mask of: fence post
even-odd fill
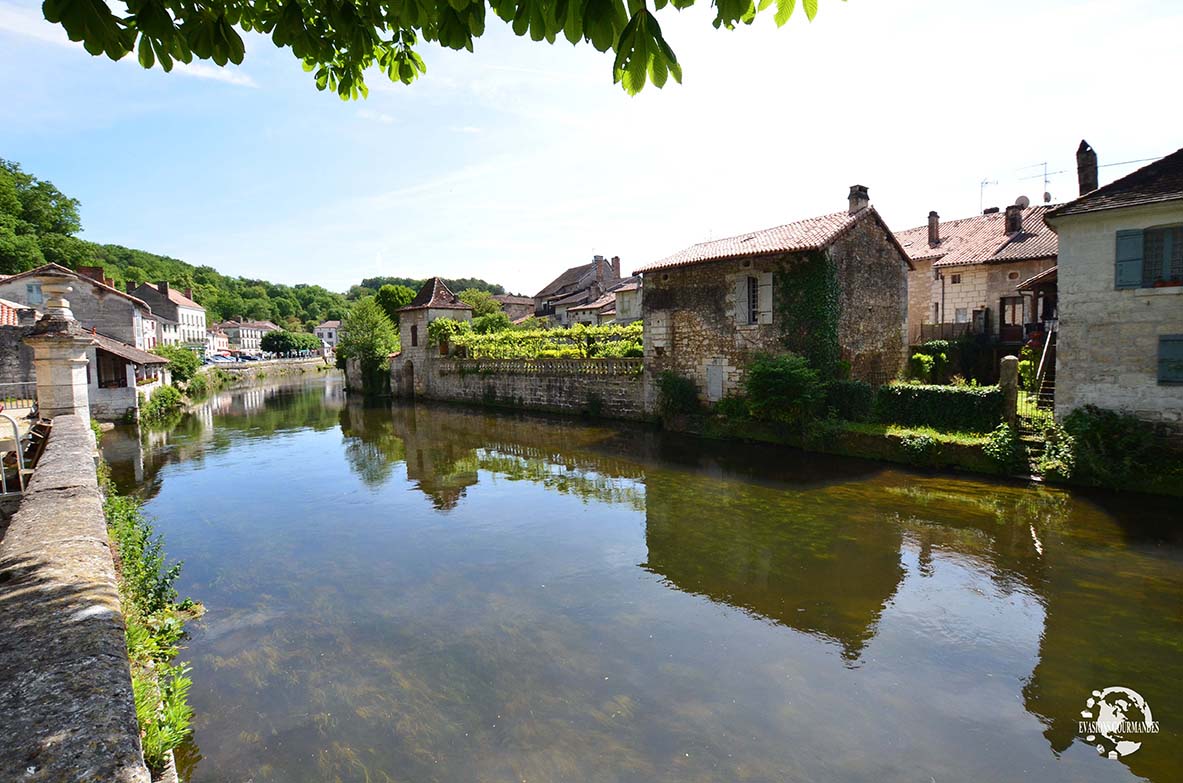
[[[1000,364],[1000,377],[999,384],[1002,390],[1004,399],[1004,419],[1012,427],[1016,426],[1017,416],[1018,390],[1018,369],[1019,359],[1011,354],[1002,358]]]

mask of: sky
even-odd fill
[[[1183,102],[1176,99],[1183,65],[1183,3],[1173,0],[848,0],[823,0],[812,24],[799,11],[780,29],[767,11],[749,28],[714,30],[709,6],[656,13],[684,71],[684,81],[628,97],[612,80],[612,57],[585,45],[535,43],[517,37],[493,15],[473,54],[422,45],[428,74],[408,87],[371,74],[369,99],[349,102],[318,90],[290,53],[251,35],[242,67],[197,63],[169,74],[91,56],[44,19],[33,0],[0,0],[0,154],[80,200],[85,239],[166,254],[235,275],[344,290],[368,276],[479,277],[531,295],[563,270],[599,255],[622,257],[625,272],[693,244],[845,209],[850,184],[868,185],[872,202],[896,231],[922,224],[933,209],[948,220],[1027,197],[1039,204],[1046,188],[1057,203],[1077,196],[1074,150],[1083,137],[1098,151],[1102,184],[1183,145]]]

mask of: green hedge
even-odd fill
[[[849,421],[860,422],[870,420],[873,411],[875,395],[873,387],[866,382],[855,380],[835,380],[826,384],[825,395],[825,405],[837,418]]]
[[[875,402],[875,416],[880,422],[910,425],[923,425],[945,430],[956,431],[989,432],[995,429],[1002,419],[1004,404],[1002,390],[996,386],[977,387],[906,384],[893,384],[880,387]]]

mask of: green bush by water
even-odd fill
[[[875,393],[873,387],[864,381],[854,380],[834,380],[825,385],[825,407],[837,418],[849,421],[861,422],[869,420],[873,413]]]
[[[699,401],[697,388],[692,380],[671,371],[663,371],[658,378],[658,402],[660,413],[664,416],[670,416],[694,413],[699,409]]]
[[[925,426],[956,431],[988,432],[996,428],[1003,417],[1003,394],[998,386],[975,387],[971,386],[946,386],[911,384],[890,384],[881,387],[876,395],[875,416],[881,422]]]
[[[750,363],[744,383],[749,410],[753,418],[795,425],[803,424],[816,416],[825,396],[825,389],[817,370],[813,369],[805,357],[794,354],[783,354],[777,355],[757,354]]]
[[[165,421],[172,415],[180,411],[183,405],[183,398],[181,392],[173,386],[162,386],[154,391],[150,398],[146,399],[140,394],[140,413],[141,421],[151,424]]]

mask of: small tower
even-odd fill
[[[422,370],[424,362],[447,354],[447,346],[429,346],[428,325],[440,317],[461,321],[468,321],[472,319],[473,310],[445,285],[439,277],[433,277],[424,284],[410,304],[398,310],[398,324],[401,350],[391,361],[391,387],[395,396],[410,397],[423,393],[425,379],[422,373],[416,378],[416,370]]]

